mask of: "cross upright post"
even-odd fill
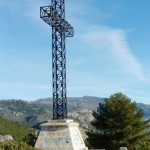
[[[52,0],[52,5],[50,6],[46,6],[40,7],[40,16],[42,20],[43,20],[52,27],[52,72],[53,92],[53,119],[66,119],[67,117],[67,99],[66,80],[66,50],[65,43],[66,37],[72,37],[74,34],[73,28],[65,19],[65,0]]]

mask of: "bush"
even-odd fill
[[[36,149],[30,146],[25,143],[21,142],[17,142],[13,140],[9,141],[3,142],[0,142],[0,150],[39,150],[37,149]]]

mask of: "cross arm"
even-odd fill
[[[40,7],[40,18],[48,24],[53,27],[56,27],[56,30],[59,32],[61,32],[61,27],[64,27],[65,29],[65,36],[68,37],[72,37],[74,34],[73,28],[66,20],[62,19],[60,15],[51,7],[53,6],[42,6],[44,7]]]

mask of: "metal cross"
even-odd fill
[[[46,6],[40,7],[40,16],[42,20],[43,20],[52,27],[52,69],[53,95],[53,119],[63,119],[67,118],[67,100],[66,81],[66,54],[65,41],[66,37],[72,37],[74,34],[73,28],[65,19],[65,1],[63,0],[52,0],[52,5],[50,6]]]

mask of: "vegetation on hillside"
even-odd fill
[[[95,128],[96,129],[87,132],[88,136],[88,138],[86,142],[87,143],[89,147],[96,148],[104,148],[110,150],[116,150],[120,147],[126,147],[129,149],[137,148],[141,146],[141,143],[147,143],[145,145],[148,147],[147,144],[148,142],[149,144],[149,139],[150,131],[147,130],[150,126],[150,119],[145,121],[143,119],[144,115],[144,111],[140,109],[140,110],[137,111],[137,106],[135,102],[131,102],[131,100],[125,95],[121,93],[117,93],[112,95],[107,99],[106,98],[105,103],[100,103],[97,112],[93,112],[94,120],[92,124]]]
[[[20,100],[7,100],[9,101],[5,100],[1,100],[0,103],[0,108],[3,109],[3,108],[8,111],[8,110],[12,112],[17,112],[25,114],[33,114],[33,113],[37,115],[40,115],[45,113],[45,112],[44,108],[41,107],[34,103],[32,103]]]
[[[0,150],[39,150],[37,149],[36,149],[26,144],[27,143],[12,141],[7,141],[5,142],[1,142],[0,145]]]
[[[11,135],[15,141],[21,143],[19,142],[23,142],[31,146],[34,146],[36,138],[36,131],[28,126],[26,125],[20,124],[20,123],[9,120],[8,119],[0,118],[0,135]]]

